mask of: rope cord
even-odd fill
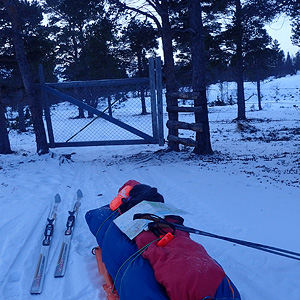
[[[98,235],[98,234],[102,227],[109,219],[110,218],[115,214],[116,216],[114,216],[114,220],[115,218],[118,214],[120,213],[116,210],[117,211],[112,212],[102,223],[99,227],[95,235],[96,239]]]
[[[113,292],[115,288],[115,284],[118,276],[121,270],[126,264],[129,260],[130,262],[127,267],[122,277],[122,279],[130,265],[149,247],[153,242],[158,241],[162,238],[159,238],[152,241],[144,246],[125,260],[118,270],[116,275],[114,279],[114,282],[112,290]],[[120,287],[121,289],[121,286]],[[121,295],[121,292],[120,293]]]

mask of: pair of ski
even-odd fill
[[[30,293],[33,294],[39,294],[42,292],[45,276],[48,258],[55,224],[57,216],[58,208],[61,201],[61,198],[59,194],[56,194],[50,213],[47,219],[47,224],[46,224],[41,248],[38,261],[31,288]],[[54,277],[63,277],[65,274],[72,236],[76,219],[83,195],[81,190],[78,188],[76,195],[72,211],[69,211],[69,215],[67,221],[62,244],[59,256],[54,275]]]

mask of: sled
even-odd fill
[[[132,239],[123,232],[117,225],[117,221],[126,215],[128,211],[136,217],[140,214],[149,214],[149,210],[145,209],[145,202],[157,202],[155,206],[165,203],[163,198],[156,189],[146,185],[140,184],[132,187],[129,201],[124,201],[116,211],[112,211],[108,204],[89,211],[85,215],[86,221],[92,233],[96,237],[99,248],[94,249],[96,256],[100,275],[104,275],[105,283],[103,287],[106,292],[108,300],[113,300],[121,298],[125,300],[153,299],[157,300],[220,299],[241,299],[239,292],[230,280],[221,266],[210,256],[202,245],[192,240],[188,232],[178,229],[173,239],[166,245],[161,243],[169,232],[174,236],[175,230],[175,225],[183,225],[184,219],[178,215],[168,214],[163,218],[170,226],[166,228],[152,222],[154,226],[139,233]],[[182,270],[188,266],[189,271],[182,277]],[[130,222],[134,216],[129,216]],[[185,254],[183,259],[182,250]],[[115,287],[118,293],[114,292]],[[117,218],[118,214],[122,215]]]
[[[120,299],[118,294],[116,290],[114,288],[114,283],[112,278],[107,271],[104,263],[102,260],[102,252],[99,246],[93,249],[93,252],[96,258],[99,274],[104,276],[105,284],[103,284],[103,288],[106,294],[107,300],[118,300]]]

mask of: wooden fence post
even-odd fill
[[[42,106],[44,109],[46,123],[47,127],[49,141],[49,145],[52,149],[55,145],[53,131],[53,129],[51,121],[50,110],[48,98],[47,93],[43,88],[45,84],[45,79],[44,72],[42,64],[39,64],[39,70],[40,84],[40,88],[42,100]]]
[[[156,139],[158,139],[158,135],[157,108],[156,94],[155,81],[155,75],[154,58],[152,57],[150,57],[148,61],[149,63],[149,73],[150,89],[151,105],[152,125],[153,137]]]
[[[157,100],[158,120],[158,133],[159,145],[162,146],[164,145],[164,134],[163,115],[163,109],[162,90],[162,74],[161,59],[160,57],[156,57],[155,61],[156,73],[156,80]]]

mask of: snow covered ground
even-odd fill
[[[156,187],[168,203],[191,213],[185,217],[185,225],[214,233],[300,252],[299,228],[300,222],[300,75],[265,82],[262,87],[263,99],[263,110],[258,112],[255,95],[255,87],[252,83],[246,84],[247,116],[251,121],[240,126],[231,121],[237,116],[236,105],[209,107],[212,146],[216,154],[206,157],[199,157],[192,154],[190,149],[184,149],[179,153],[168,153],[161,151],[167,147],[147,145],[52,149],[50,154],[42,156],[35,154],[34,136],[30,133],[10,132],[11,147],[16,152],[11,155],[0,155],[0,299],[7,300],[55,299],[74,300],[85,300],[106,299],[102,288],[103,278],[98,274],[95,257],[90,252],[97,242],[90,232],[84,218],[86,211],[109,203],[123,183],[131,179]],[[253,249],[206,237],[192,235],[193,239],[204,245],[210,255],[220,263],[240,291],[243,300],[263,300],[300,299],[300,262]],[[41,238],[50,206],[57,192],[62,198],[51,248],[44,289],[41,295],[33,295],[29,293],[39,252]],[[53,278],[55,266],[57,261],[66,220],[78,187],[84,194],[73,238],[67,272],[64,278]],[[208,92],[211,101],[215,100],[219,91],[217,85]],[[73,153],[71,160],[65,159],[63,154]],[[191,119],[190,115],[186,114],[185,119]],[[229,86],[227,93],[232,92]]]

